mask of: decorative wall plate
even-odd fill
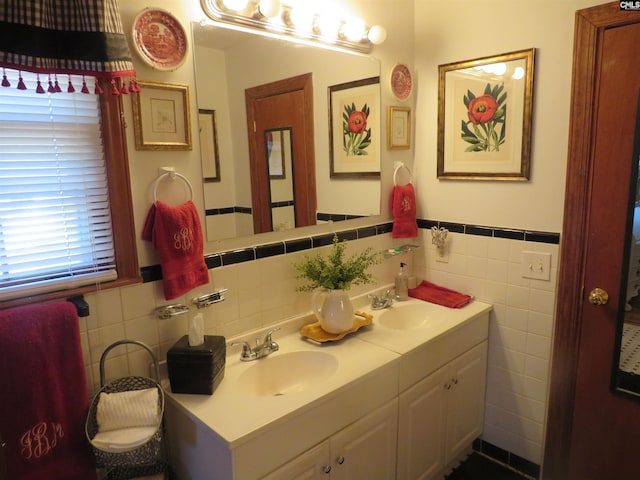
[[[392,70],[390,78],[391,90],[396,98],[401,101],[405,101],[410,95],[412,91],[413,85],[412,75],[410,70],[405,64],[397,64]]]
[[[168,12],[160,9],[145,9],[135,17],[133,25],[133,41],[136,51],[145,63],[158,70],[175,70],[185,61],[187,50],[187,37],[183,28],[176,18]]]

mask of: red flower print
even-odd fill
[[[498,108],[498,106],[494,98],[491,95],[485,94],[470,100],[468,107],[468,116],[470,121],[475,125],[487,123],[493,119]]]

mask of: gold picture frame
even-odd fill
[[[534,63],[535,49],[531,48],[499,55],[443,65],[439,65],[437,178],[444,179],[487,180],[504,180],[527,181],[530,176]]]
[[[387,148],[391,150],[398,149],[409,149],[411,145],[411,108],[404,106],[388,106],[387,117]]]
[[[138,81],[141,91],[137,94],[132,96],[132,103],[134,126],[135,146],[136,150],[192,150],[190,118],[189,113],[189,96],[188,85]]]
[[[355,81],[329,86],[329,133],[330,155],[330,178],[347,178],[380,177],[381,125],[380,98],[380,77],[373,77]]]

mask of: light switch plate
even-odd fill
[[[521,272],[522,278],[526,278],[542,280],[550,280],[551,258],[551,254],[546,252],[522,251]]]

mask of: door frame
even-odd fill
[[[600,66],[600,52],[603,34],[606,29],[640,22],[640,12],[620,11],[618,1],[576,11],[575,19],[573,71],[565,197],[559,276],[550,384],[550,388],[543,467],[543,479],[555,479],[568,478],[580,338],[584,287],[588,208],[591,188],[591,174],[594,158],[593,130],[595,122],[594,114],[597,110],[597,77]]]

